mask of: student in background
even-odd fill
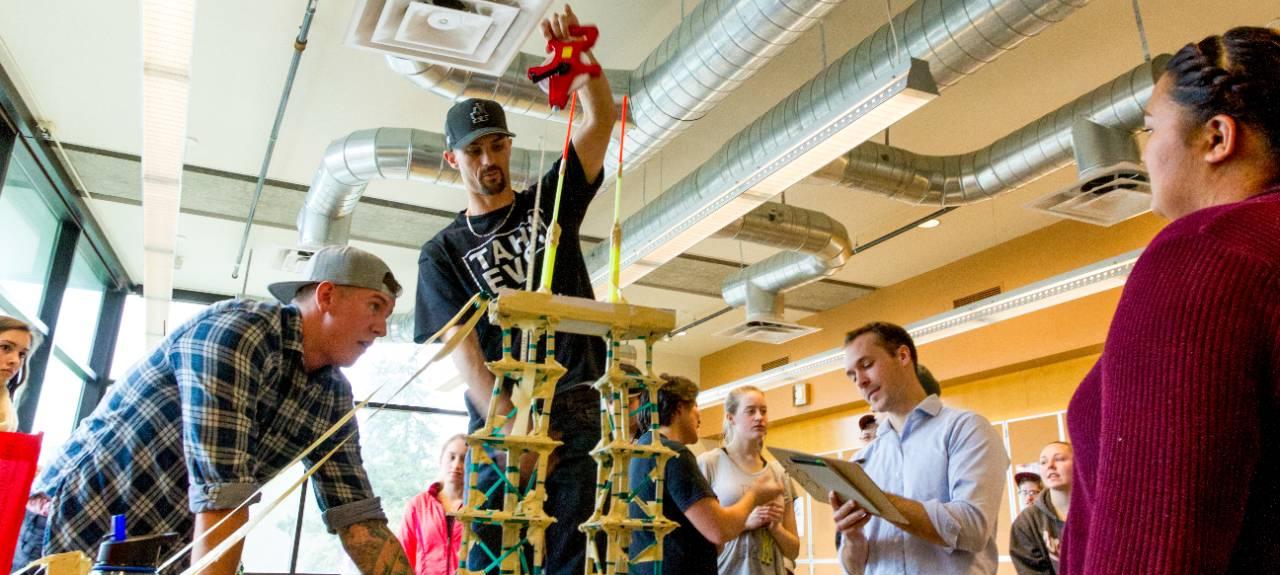
[[[730,391],[725,402],[724,431],[724,446],[701,454],[697,460],[698,466],[722,505],[734,505],[752,485],[763,479],[770,479],[783,487],[783,494],[778,498],[757,506],[752,510],[742,533],[722,546],[718,557],[718,574],[723,575],[785,575],[787,559],[794,560],[799,554],[799,542],[792,505],[795,499],[794,487],[780,464],[764,456],[763,449],[768,427],[767,407],[764,395],[757,387],[745,386]]]
[[[1143,161],[1150,173],[1153,212],[1172,220],[1144,249],[1124,287],[1098,362],[1077,388],[1066,418],[1074,445],[1073,513],[1064,533],[1062,564],[1064,573],[1096,575],[1272,573],[1280,563],[1280,509],[1274,490],[1280,461],[1280,231],[1280,29],[1242,27],[1186,45],[1170,59],[1145,108]]]
[[[38,344],[29,325],[18,319],[6,316],[0,316],[0,381],[3,381],[5,389],[0,399],[0,431],[15,432],[19,427],[17,414],[13,401],[17,389],[25,382],[27,375],[27,357]]]
[[[865,447],[876,439],[878,423],[876,416],[873,414],[865,414],[859,418],[858,423],[860,433],[859,437]]]
[[[940,383],[928,368],[922,364],[917,367],[917,376],[924,391],[926,396],[932,395],[936,395],[940,397],[942,392]]]
[[[717,547],[737,538],[745,529],[748,518],[756,507],[773,501],[782,495],[784,489],[769,474],[765,474],[752,484],[736,503],[726,507],[722,506],[699,469],[695,458],[686,446],[697,442],[700,419],[697,404],[698,385],[686,378],[663,375],[665,382],[659,393],[658,417],[660,442],[677,454],[666,463],[664,471],[663,515],[680,525],[664,539],[663,573],[693,575],[717,573]],[[654,466],[653,459],[637,458],[631,461],[629,471],[630,484],[642,500],[654,500],[654,488],[649,476]],[[634,534],[629,550],[633,558],[654,543],[652,533],[640,531]],[[633,563],[630,573],[649,575],[657,572],[653,562]],[[641,508],[633,503],[630,508],[631,518],[647,517]],[[645,445],[652,441],[652,431],[647,431],[638,441]]]
[[[448,516],[449,512],[457,511],[462,505],[464,487],[464,466],[467,450],[464,434],[456,434],[446,441],[441,453],[439,478],[424,491],[411,500],[405,512],[399,535],[410,565],[416,575],[451,575],[456,572],[459,562],[458,554],[463,533],[463,523]]]
[[[1070,504],[1073,466],[1072,461],[1073,456],[1071,444],[1063,442],[1052,442],[1042,449],[1039,462],[1046,489],[1034,500],[1033,504],[1021,512],[1012,524],[1010,540],[1010,556],[1019,575],[1057,575],[1059,567],[1059,553],[1061,534],[1067,518]]]
[[[1014,474],[1014,482],[1017,490],[1019,505],[1019,511],[1031,506],[1044,489],[1044,487],[1041,476],[1036,473],[1028,471],[1023,471]]]
[[[0,380],[4,385],[4,391],[0,395],[0,432],[16,432],[20,428],[14,400],[16,392],[27,379],[27,358],[39,344],[36,335],[26,322],[7,316],[0,316]],[[44,515],[39,515],[29,510],[25,512],[24,523],[32,528],[24,527],[20,533],[15,559],[10,572],[25,566],[27,557],[39,557],[45,523]],[[32,504],[38,505],[42,502],[38,500]]]

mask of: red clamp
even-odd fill
[[[546,50],[552,54],[548,62],[528,69],[528,78],[535,83],[548,82],[544,87],[548,92],[551,106],[557,109],[564,109],[569,101],[570,93],[586,82],[584,75],[597,78],[602,72],[601,65],[588,63],[584,58],[585,52],[593,47],[599,34],[597,26],[574,26],[569,28],[568,33],[573,37],[581,37],[581,40],[574,41],[553,39],[548,41]]]

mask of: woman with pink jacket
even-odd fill
[[[463,531],[462,522],[447,516],[447,512],[458,511],[463,501],[462,494],[464,486],[464,464],[467,450],[463,434],[458,434],[448,439],[442,452],[440,478],[411,500],[406,510],[399,534],[411,567],[416,575],[454,575],[458,566],[458,551],[460,547]]]

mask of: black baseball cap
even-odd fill
[[[866,414],[859,418],[858,422],[858,426],[860,430],[864,430],[871,426],[876,425],[877,421],[875,414]]]
[[[502,134],[512,137],[516,135],[508,130],[504,111],[500,104],[495,101],[476,98],[471,98],[455,103],[447,113],[445,133],[447,147],[451,149],[459,149],[469,144],[480,137],[492,134]]]

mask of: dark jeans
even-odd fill
[[[589,453],[600,440],[599,393],[587,384],[556,394],[552,404],[550,430],[552,437],[563,442],[549,458],[554,464],[546,475],[547,498],[543,509],[557,521],[546,529],[544,564],[544,573],[551,575],[580,575],[584,570],[586,536],[577,528],[590,517],[594,506],[596,463]],[[476,534],[493,555],[500,555],[501,526],[476,524]],[[478,470],[478,487],[482,492],[501,480],[500,473],[491,466]],[[493,558],[482,549],[475,549],[468,558],[468,568],[475,570],[483,569],[493,563]],[[490,494],[482,508],[497,509],[502,507],[503,487],[496,487]],[[483,424],[483,415],[478,413],[468,402],[467,408],[471,418],[469,431],[473,432]],[[526,561],[532,548],[525,547]],[[466,469],[472,469],[469,460]]]

